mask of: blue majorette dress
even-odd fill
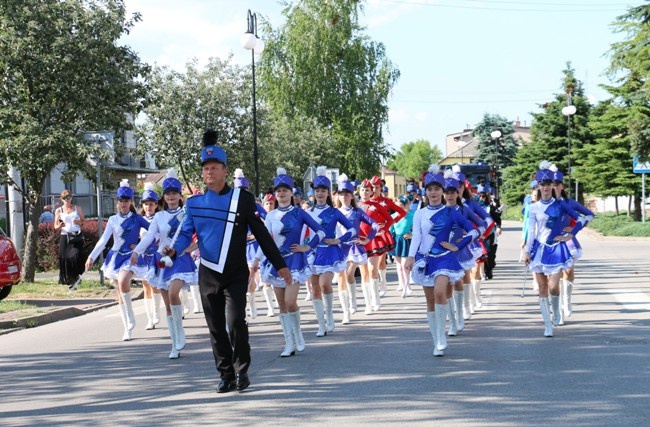
[[[158,240],[157,238],[146,248],[144,253],[138,256],[137,265],[139,267],[143,267],[146,269],[144,273],[141,277],[134,275],[134,279],[142,280],[146,280],[148,273],[150,269],[155,268],[155,254],[158,249]],[[151,224],[154,217],[154,215],[149,216],[143,215],[144,219]],[[140,233],[140,239],[146,234],[147,230],[141,228]]]
[[[530,205],[529,216],[529,231],[525,251],[530,254],[531,261],[528,266],[530,271],[550,275],[572,267],[574,261],[566,242],[555,242],[554,238],[566,234],[563,230],[566,225],[562,217],[567,216],[574,219],[576,223],[571,232],[574,236],[588,221],[588,217],[582,217],[565,202],[552,198],[548,200],[541,200]]]
[[[460,242],[451,242],[460,249],[464,248],[474,239],[478,237],[478,232],[469,221],[464,218],[458,211],[440,204],[434,207],[430,206],[420,209],[414,214],[412,240],[408,256],[416,258],[411,274],[414,283],[423,286],[434,286],[436,278],[441,275],[447,276],[452,284],[464,276],[464,270],[452,252],[441,246],[441,242],[449,242],[453,226],[457,225],[467,232]]]
[[[249,226],[246,244],[246,254],[248,266],[252,268],[259,246],[259,244],[253,235],[252,235]],[[267,211],[258,203],[256,203],[258,214],[263,221],[266,217]]]
[[[381,227],[374,220],[367,215],[363,209],[350,206],[349,208],[341,207],[337,209],[349,220],[356,232],[358,238],[362,237],[360,231],[362,222],[367,226],[368,235],[363,237],[372,240]],[[358,265],[362,265],[367,264],[367,254],[364,245],[355,243],[353,239],[342,243],[340,246],[344,258],[348,262],[352,262]],[[348,231],[340,223],[337,227],[337,239]]]
[[[114,243],[112,247],[107,255],[101,268],[106,278],[113,280],[117,279],[120,271],[125,270],[133,271],[136,277],[144,277],[146,270],[146,266],[142,265],[130,266],[130,259],[133,249],[138,242],[141,229],[148,229],[150,225],[141,215],[131,212],[125,215],[119,213],[110,217],[107,222],[105,230],[95,246],[90,256],[94,261],[103,250],[112,235]]]
[[[303,226],[306,225],[317,233],[309,239],[309,245],[313,250],[325,235],[323,228],[308,214],[300,208],[289,206],[284,208],[278,208],[268,213],[264,222],[286,263],[292,275],[294,283],[305,283],[312,273],[307,260],[307,254],[302,252],[291,252],[291,245],[300,245],[302,240]],[[283,278],[278,275],[276,269],[266,258],[260,248],[257,253],[256,257],[263,261],[260,270],[262,281],[276,287],[284,288],[286,284]]]
[[[462,200],[463,205],[467,207],[484,222],[484,226],[479,231],[479,236],[487,237],[495,226],[495,222],[483,207],[479,203],[472,199],[463,199]],[[484,244],[482,239],[476,239],[470,244],[470,248],[474,256],[475,261],[483,262],[487,254],[487,249]],[[478,228],[479,224],[471,220]]]
[[[172,266],[167,267],[160,269],[157,264],[162,257],[158,250],[155,254],[155,260],[154,267],[148,271],[147,280],[151,285],[159,289],[168,290],[172,281],[177,280],[184,282],[184,286],[188,286],[196,282],[196,276],[195,272],[196,268],[193,258],[189,253],[183,253],[176,256]],[[181,224],[182,219],[184,212],[182,208],[178,208],[173,210],[165,210],[156,213],[147,232],[143,237],[135,250],[139,255],[143,253],[153,240],[159,239],[159,247],[163,248],[169,245],[174,235]]]
[[[476,256],[474,242],[470,243],[470,244],[454,253],[464,271],[471,270],[476,264]],[[473,224],[477,230],[479,236],[483,234],[487,226],[486,222],[477,215],[474,212],[469,206],[463,204],[452,207],[452,209],[457,210],[462,216]],[[465,232],[459,225],[454,225],[450,237],[450,242],[455,244],[463,238]]]
[[[570,207],[583,216],[586,220],[583,227],[587,225],[594,217],[594,213],[584,206],[572,198],[562,198],[558,199],[561,200],[568,204]],[[566,242],[568,248],[574,259],[576,260],[582,257],[582,248],[575,236],[572,239]],[[573,226],[575,221],[570,217],[565,215],[563,218],[563,222],[565,227]]]
[[[323,239],[335,239],[337,226],[339,224],[347,230],[338,238],[343,242],[348,242],[356,235],[356,231],[353,226],[340,211],[327,204],[323,205],[316,205],[307,212],[314,220],[320,224],[325,233],[325,237],[322,238],[315,250],[313,260],[311,263],[312,275],[318,275],[329,272],[337,273],[346,269],[347,265],[347,261],[339,245],[328,245],[323,243]],[[315,230],[311,229],[310,234]]]

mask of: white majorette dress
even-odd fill
[[[316,205],[307,211],[310,216],[321,225],[325,233],[325,238],[336,239],[336,229],[339,224],[346,229],[345,233],[338,237],[342,242],[348,242],[356,235],[356,231],[352,225],[342,213],[338,210],[329,205]],[[315,250],[314,258],[311,266],[313,275],[319,275],[328,272],[336,273],[345,270],[347,266],[347,261],[339,245],[327,245],[322,243],[322,238]],[[313,228],[310,233],[314,232]]]
[[[90,255],[93,260],[97,259],[112,235],[114,242],[101,268],[104,273],[105,277],[111,280],[117,280],[120,270],[128,270],[133,271],[135,276],[140,277],[144,277],[146,270],[146,266],[142,265],[130,266],[130,259],[133,249],[138,242],[140,234],[140,229],[149,229],[149,223],[141,215],[131,212],[124,215],[119,213],[110,217],[107,222],[106,228]]]
[[[440,245],[443,241],[449,242],[452,229],[455,224],[467,232],[460,242],[451,242],[461,250],[478,236],[478,232],[471,223],[467,220],[457,211],[441,204],[437,206],[427,206],[416,211],[414,215],[412,240],[408,255],[414,257],[415,261],[411,275],[415,284],[426,286],[434,286],[436,278],[440,275],[447,276],[452,284],[464,276],[463,269],[454,254]]]
[[[582,216],[563,201],[552,198],[546,201],[542,200],[531,204],[529,212],[529,230],[526,243],[526,252],[530,253],[529,271],[550,275],[572,267],[574,261],[570,250],[566,243],[554,241],[555,237],[565,234],[563,230],[566,224],[562,219],[565,215],[574,219],[576,223],[571,232],[575,236],[578,231],[582,229],[589,217]]]
[[[147,281],[153,286],[159,289],[168,290],[171,282],[176,279],[184,282],[184,286],[188,286],[195,283],[196,277],[195,273],[196,267],[192,256],[188,253],[184,252],[178,255],[171,266],[160,269],[157,264],[163,256],[157,251],[155,255],[156,260],[155,267],[148,272]],[[178,227],[182,225],[181,219],[184,214],[183,209],[179,207],[173,210],[165,210],[156,213],[149,229],[138,245],[135,249],[135,253],[142,254],[151,243],[158,237],[160,241],[160,247],[165,247],[169,245]]]
[[[292,274],[293,281],[304,284],[312,273],[307,260],[307,254],[302,252],[291,252],[291,246],[295,244],[301,244],[303,224],[317,232],[308,243],[311,248],[315,248],[325,235],[323,228],[310,216],[302,209],[289,206],[284,208],[278,208],[268,213],[264,222]],[[260,270],[263,282],[270,284],[275,287],[287,287],[284,279],[278,275],[276,270],[260,249],[256,255],[262,262]]]

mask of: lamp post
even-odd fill
[[[252,101],[253,123],[253,147],[255,178],[255,196],[259,196],[260,179],[259,174],[259,165],[257,139],[256,103],[255,65],[255,53],[261,54],[265,46],[264,41],[257,36],[257,16],[249,8],[247,18],[247,31],[241,36],[240,40],[241,46],[248,50],[251,50],[252,66]]]
[[[499,130],[493,130],[490,135],[495,142],[495,198],[499,199],[499,179],[498,174],[499,152],[498,154],[499,146],[499,140],[503,133]]]
[[[568,158],[567,179],[568,183],[566,188],[567,188],[570,195],[571,191],[571,140],[570,136],[571,120],[571,116],[575,114],[577,110],[575,106],[571,104],[571,95],[567,93],[567,106],[562,108],[562,114],[567,117],[567,128],[568,150]],[[577,196],[577,188],[574,197],[575,199]]]
[[[98,236],[101,236],[103,232],[102,204],[101,177],[101,163],[100,154],[102,146],[102,142],[106,142],[107,140],[106,136],[101,133],[89,133],[90,140],[95,144],[96,176],[96,185],[97,207],[97,224]],[[104,283],[103,270],[99,270],[100,283],[103,287]],[[102,261],[102,253],[98,256],[100,264]]]

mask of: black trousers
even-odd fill
[[[232,379],[236,373],[247,373],[251,361],[248,326],[246,320],[246,297],[249,274],[246,263],[241,268],[225,269],[223,274],[216,272],[202,265],[199,268],[199,285],[204,313],[209,330],[216,367],[222,379]],[[228,325],[228,330],[226,330],[226,320]]]
[[[85,270],[84,261],[84,245],[82,241],[78,242],[68,242],[68,235],[61,235],[59,243],[59,268],[60,272],[59,279],[59,284],[73,284],[77,279]]]

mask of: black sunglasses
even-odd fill
[[[71,195],[67,195],[63,197],[63,200],[71,200],[72,198],[72,196]]]

